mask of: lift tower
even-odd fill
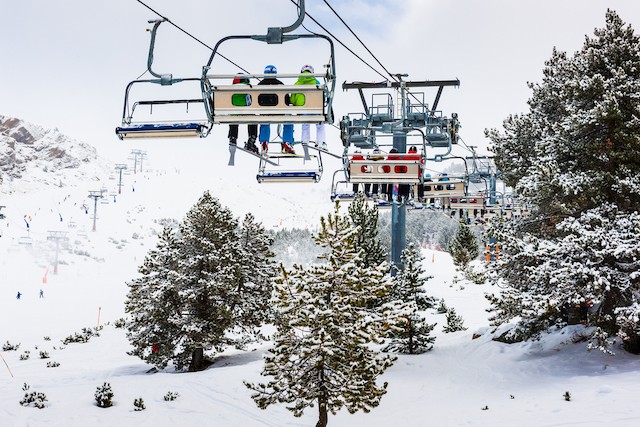
[[[451,118],[443,117],[437,107],[444,87],[461,85],[459,80],[413,81],[404,80],[405,74],[395,74],[395,81],[376,82],[372,83],[362,82],[342,83],[343,90],[358,90],[364,109],[364,114],[360,113],[356,116],[344,116],[341,122],[341,128],[343,132],[345,174],[351,183],[377,183],[392,186],[392,243],[391,258],[394,265],[398,270],[403,269],[401,256],[406,244],[406,192],[399,191],[401,185],[421,185],[424,180],[424,162],[429,161],[440,161],[451,153],[452,144],[457,144],[458,115],[453,113]],[[390,152],[399,154],[369,163],[368,159],[354,161],[355,157],[350,152],[351,148],[381,150],[386,144],[382,140],[391,136]],[[418,176],[412,174],[412,166],[407,155],[407,138],[409,133],[419,134],[422,148],[419,160]],[[397,112],[393,104],[393,98],[390,94],[373,94],[369,105],[363,92],[364,89],[393,90],[398,94]],[[411,88],[430,88],[438,88],[435,98],[430,107],[424,100],[425,92],[412,92]],[[427,149],[445,149],[447,152],[434,153],[433,157],[427,156]],[[387,100],[380,103],[380,95]]]

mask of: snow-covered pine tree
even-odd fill
[[[446,313],[446,319],[447,323],[443,328],[443,332],[448,333],[460,331],[468,329],[464,326],[464,322],[462,316],[458,315],[457,314],[454,308],[449,308]]]
[[[355,244],[356,250],[364,250],[363,264],[367,267],[376,267],[385,261],[387,254],[385,249],[378,236],[378,210],[376,205],[369,207],[366,201],[366,195],[361,192],[356,194],[355,198],[348,208],[349,217],[354,227],[359,227],[360,231],[355,238]]]
[[[640,38],[610,9],[606,15],[606,27],[595,31],[595,36],[586,38],[583,48],[571,57],[554,49],[551,59],[546,64],[542,84],[529,84],[534,94],[529,101],[530,111],[522,116],[510,116],[504,123],[505,135],[493,130],[487,133],[493,143],[497,165],[524,200],[535,207],[532,217],[521,221],[494,224],[492,232],[503,248],[500,261],[492,265],[492,278],[507,287],[501,296],[491,297],[496,311],[493,323],[508,321],[516,315],[522,318],[514,334],[526,338],[558,322],[581,322],[599,327],[608,334],[619,333],[629,351],[640,352],[637,338],[630,338],[640,327],[637,312],[632,308],[638,304],[640,281],[639,233],[640,187],[640,106]]]
[[[478,257],[479,253],[478,243],[475,236],[468,225],[462,222],[460,222],[454,237],[449,247],[449,251],[452,256],[455,265],[459,267],[463,267],[467,265]]]
[[[177,369],[181,369],[188,364],[190,372],[205,369],[204,350],[214,349],[221,352],[228,341],[224,333],[233,326],[232,306],[236,301],[234,292],[240,266],[241,254],[237,233],[238,223],[228,208],[224,207],[207,191],[187,214],[180,227],[181,238],[179,256],[179,269],[174,284],[179,290],[181,315],[172,319],[183,335],[174,350],[173,362]]]
[[[127,337],[133,348],[130,354],[137,356],[146,362],[160,368],[165,368],[173,356],[175,343],[179,342],[181,333],[174,320],[181,316],[181,299],[178,288],[173,285],[178,273],[179,245],[175,231],[169,227],[165,227],[160,235],[156,248],[148,253],[142,265],[138,270],[141,276],[128,283],[129,291],[125,304],[125,312],[129,314],[129,320],[127,324]]]
[[[345,406],[351,412],[362,410],[367,412],[378,405],[386,390],[387,384],[378,385],[375,380],[393,363],[394,357],[382,356],[370,346],[381,341],[388,319],[402,314],[392,304],[376,310],[367,309],[372,299],[385,296],[391,290],[387,263],[367,268],[363,268],[362,251],[357,251],[355,241],[360,229],[351,225],[349,219],[338,215],[337,209],[335,214],[321,219],[321,229],[315,241],[327,251],[321,256],[326,262],[305,268],[296,264],[290,271],[281,266],[281,274],[276,280],[273,302],[280,318],[274,338],[274,346],[266,357],[262,374],[274,378],[265,384],[245,384],[255,392],[252,397],[261,409],[278,402],[286,403],[295,416],[301,416],[306,408],[317,405],[319,412],[318,427],[327,426],[328,412],[335,413]]]
[[[438,323],[429,324],[424,317],[419,314],[417,310],[403,318],[396,324],[396,328],[390,336],[391,340],[382,350],[386,352],[396,352],[410,354],[420,354],[428,351],[432,349],[436,338],[430,334]]]
[[[433,276],[426,276],[422,264],[423,258],[420,251],[411,242],[402,253],[402,262],[405,269],[398,272],[394,279],[389,299],[398,301],[407,304],[406,308],[411,311],[407,316],[399,318],[395,328],[390,331],[389,337],[391,341],[384,347],[383,351],[390,351],[413,354],[423,353],[431,349],[436,338],[430,335],[436,324],[428,324],[418,312],[434,307],[435,301],[434,297],[429,297],[424,289],[426,282]]]
[[[271,282],[277,273],[277,267],[273,259],[274,255],[270,248],[273,241],[262,225],[255,222],[255,217],[249,212],[242,222],[239,234],[241,259],[238,260],[240,264],[237,277],[235,297],[236,301],[233,305],[233,317],[235,326],[246,332],[240,336],[248,337],[257,335],[256,328],[260,326],[271,317],[270,299],[272,288]]]
[[[194,207],[188,212],[177,233],[165,230],[155,251],[150,252],[140,270],[142,277],[131,281],[126,308],[132,319],[128,327],[128,336],[135,349],[132,353],[161,368],[172,362],[177,370],[189,367],[190,371],[202,370],[207,364],[204,358],[204,350],[222,351],[226,345],[242,346],[244,339],[235,334],[233,339],[227,332],[246,332],[253,329],[260,320],[263,313],[247,313],[259,306],[263,307],[270,289],[265,285],[266,264],[255,258],[249,267],[247,248],[242,246],[237,221],[228,210],[206,191]],[[256,249],[263,250],[261,232],[257,230],[255,236]],[[258,271],[253,279],[248,270],[255,267]],[[264,258],[270,257],[270,252],[262,250]],[[246,292],[254,293],[248,298]],[[247,237],[244,243],[251,244]]]
[[[402,251],[401,260],[405,269],[398,271],[394,279],[390,296],[390,299],[408,302],[415,303],[417,309],[422,311],[434,307],[435,303],[435,299],[427,295],[425,289],[426,283],[434,276],[427,276],[422,264],[424,259],[420,250],[411,243]]]

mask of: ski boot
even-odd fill
[[[295,151],[292,146],[289,142],[285,142],[282,144],[282,148],[285,153],[291,154],[295,154]]]
[[[256,144],[255,145],[256,138],[253,136],[249,138],[249,139],[245,144],[245,149],[254,153],[259,154],[259,150]]]

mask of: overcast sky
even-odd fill
[[[572,53],[581,48],[585,35],[592,35],[595,27],[603,27],[607,8],[613,9],[638,32],[640,28],[640,1],[634,0],[404,0],[328,0],[391,73],[408,73],[411,80],[460,78],[460,88],[446,88],[439,106],[445,113],[458,112],[463,127],[461,135],[467,144],[486,147],[483,129],[500,126],[507,114],[525,111],[530,92],[525,82],[541,80],[544,61],[550,57],[553,47]],[[147,20],[158,17],[136,0],[5,0],[0,17],[0,38],[3,47],[0,68],[0,114],[17,117],[49,127],[56,127],[65,133],[105,149],[120,142],[112,131],[120,123],[125,85],[145,71],[149,41]],[[147,4],[210,46],[222,37],[233,34],[265,34],[267,27],[286,26],[296,20],[296,8],[290,0],[146,0]],[[165,23],[159,31],[154,67],[157,72],[170,72],[179,77],[198,77],[210,54],[210,50]],[[306,0],[307,11],[350,47],[381,69],[329,10],[322,0]],[[362,64],[336,43],[337,81],[380,81],[381,77]],[[224,54],[252,72],[261,72],[268,55],[263,44],[254,43],[243,47],[225,49]],[[319,67],[328,59],[326,54],[312,46],[302,51],[296,50],[278,65],[280,72],[297,72],[300,65],[308,63]],[[357,94],[338,90],[335,106],[336,117],[359,109]],[[208,138],[226,144],[226,130],[219,127]],[[305,20],[308,30],[320,31],[312,21]],[[337,131],[329,134],[337,139]]]

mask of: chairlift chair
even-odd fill
[[[353,192],[353,187],[348,181],[346,176],[344,176],[344,169],[339,169],[334,172],[332,179],[331,190],[331,200],[334,201],[338,200],[343,201],[352,201],[355,197],[356,193]],[[341,172],[343,175],[340,179],[338,176]]]
[[[305,155],[282,153],[270,153],[260,157],[259,168],[256,178],[259,183],[275,183],[298,182],[311,182],[316,183],[320,181],[323,171],[323,166],[320,154],[316,155],[309,155],[309,160],[305,160]],[[277,166],[273,166],[274,162]]]
[[[269,33],[265,35],[234,35],[225,37],[217,42],[207,63],[203,68],[201,80],[202,96],[208,119],[211,123],[218,124],[299,123],[333,123],[332,108],[335,86],[335,63],[333,42],[328,36],[317,34],[280,34],[278,38]],[[272,44],[280,44],[301,39],[321,39],[328,43],[330,50],[330,57],[324,73],[267,74],[242,74],[243,78],[262,79],[266,77],[273,77],[283,81],[284,85],[269,85],[231,84],[237,74],[211,74],[212,64],[218,54],[221,44],[233,40],[250,40]],[[293,85],[301,75],[314,77],[321,82],[315,85]],[[301,106],[290,105],[289,97],[291,93],[304,94],[305,104]],[[233,95],[243,95],[252,101],[246,105],[234,105]]]
[[[152,69],[153,55],[156,33],[160,23],[167,21],[164,19],[151,21],[154,25],[151,31],[151,39],[148,58],[148,71],[157,78],[131,81],[126,87],[121,126],[115,128],[115,132],[119,139],[145,138],[186,137],[207,137],[212,127],[205,115],[202,106],[203,102],[201,98],[174,97],[170,99],[159,99],[155,98],[142,100],[134,100],[131,94],[133,87],[148,86],[157,86],[166,87],[181,83],[181,87],[186,87],[187,82],[192,82],[197,87],[201,79],[196,77],[186,78],[175,78],[170,74],[157,74]],[[153,113],[154,108],[164,111],[167,115],[153,121],[149,118]],[[177,113],[168,111],[170,106],[185,106],[185,112],[178,117]],[[148,107],[148,112],[144,120],[136,119],[140,114],[140,107]],[[197,115],[190,113],[188,108],[193,105],[199,107],[201,112]]]
[[[23,236],[19,238],[18,242],[20,245],[31,246],[33,243],[33,241],[31,237],[29,236]]]
[[[460,178],[448,177],[442,176],[433,177],[433,181],[425,181],[423,185],[424,191],[424,198],[439,198],[464,197],[466,193],[465,187],[466,187],[465,181]]]

